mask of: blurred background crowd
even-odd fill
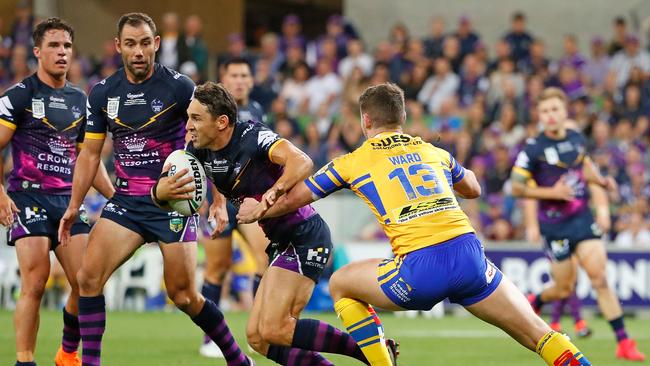
[[[356,149],[364,141],[356,99],[367,86],[390,81],[404,88],[408,109],[405,130],[451,152],[458,161],[475,172],[483,187],[483,196],[478,200],[463,203],[478,232],[491,240],[525,239],[525,232],[519,203],[511,197],[508,180],[514,159],[528,138],[540,133],[536,112],[536,98],[546,86],[559,86],[570,97],[569,110],[575,126],[588,138],[588,151],[603,172],[614,177],[620,186],[611,203],[612,224],[611,244],[623,247],[650,247],[650,180],[650,53],[622,16],[614,18],[601,36],[589,39],[589,49],[581,49],[578,35],[566,34],[563,38],[563,53],[558,57],[549,57],[544,46],[548,40],[528,27],[525,13],[517,12],[503,18],[503,36],[494,44],[485,43],[470,14],[450,23],[439,17],[433,17],[425,37],[414,37],[406,23],[387,24],[385,38],[370,50],[365,46],[363,37],[351,21],[337,14],[330,15],[319,35],[308,37],[302,32],[303,20],[296,14],[286,14],[277,32],[231,33],[227,38],[227,50],[211,54],[201,36],[206,19],[200,14],[181,18],[175,13],[166,13],[156,21],[161,39],[158,62],[188,75],[197,83],[218,77],[220,65],[229,58],[238,57],[249,61],[255,79],[250,98],[259,103],[265,112],[265,123],[308,153],[318,168],[333,158]],[[4,90],[34,72],[36,63],[32,53],[31,32],[36,20],[29,4],[20,2],[14,18],[5,14],[0,21],[12,23],[9,33],[0,35],[0,89]],[[78,48],[69,73],[69,80],[88,92],[95,84],[122,67],[112,39],[104,39],[102,55],[91,57]],[[90,212],[97,216],[104,201],[91,195],[86,202]],[[372,225],[359,231],[360,238],[376,238],[382,231]],[[104,157],[108,168],[112,170],[110,138],[106,141]]]

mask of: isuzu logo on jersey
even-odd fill
[[[32,114],[34,118],[36,118],[40,119],[45,117],[45,112],[44,101],[42,98],[38,99],[36,98],[32,98]]]
[[[107,100],[107,105],[106,109],[107,117],[111,119],[115,119],[118,115],[120,99],[119,95],[118,97],[109,97]]]

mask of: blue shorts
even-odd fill
[[[593,239],[599,239],[604,235],[596,224],[590,211],[586,212],[567,219],[568,220],[555,224],[546,224],[540,225],[547,255],[553,260],[558,261],[562,261],[570,258],[580,242]]]
[[[429,310],[437,303],[447,298],[452,302],[465,306],[469,306],[486,298],[497,288],[503,276],[500,270],[486,258],[481,242],[473,233],[467,233],[439,244],[426,247],[396,258],[384,260],[378,267],[378,281],[385,294],[397,305],[405,309],[414,310]]]
[[[105,218],[115,222],[137,233],[143,237],[145,243],[154,242],[170,243],[179,242],[195,242],[197,239],[198,221],[198,215],[187,217],[182,216],[175,212],[167,212],[155,206],[150,196],[128,196],[119,194],[115,194],[105,205],[100,218]]]
[[[332,243],[329,228],[320,215],[317,214],[294,226],[290,232],[285,232],[281,239],[274,239],[268,238],[272,241],[267,247],[266,252],[269,256],[270,266],[279,267],[305,276],[317,283],[329,259],[332,252]]]
[[[58,230],[60,221],[68,206],[70,199],[70,195],[54,195],[28,191],[15,191],[13,192],[8,192],[9,197],[13,200],[20,212],[14,215],[14,221],[12,226],[7,232],[7,241],[9,245],[15,245],[16,240],[26,237],[48,237],[51,241],[51,249],[53,249],[59,244],[58,237]],[[71,235],[86,234],[91,230],[86,212],[82,204],[79,216],[71,229]]]

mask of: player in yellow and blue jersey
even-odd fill
[[[533,312],[524,295],[488,260],[469,220],[459,206],[454,192],[466,198],[474,198],[480,196],[480,187],[473,173],[459,165],[450,154],[402,131],[402,126],[406,118],[403,91],[393,84],[381,84],[367,89],[359,99],[364,134],[369,138],[360,148],[331,162],[272,204],[247,199],[240,208],[238,218],[243,222],[275,216],[312,202],[342,188],[349,188],[369,206],[389,238],[395,255],[394,259],[371,259],[352,263],[335,272],[329,285],[337,313],[372,365],[388,365],[387,353],[382,341],[383,332],[369,304],[389,310],[427,310],[445,298],[462,305],[475,316],[502,329],[527,348],[536,351],[548,365],[591,365],[586,357],[564,336],[555,332]]]

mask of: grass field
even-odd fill
[[[446,317],[442,319],[418,319],[397,318],[390,314],[380,314],[388,336],[398,339],[401,344],[400,366],[455,365],[488,365],[501,366],[544,365],[537,355],[522,348],[499,330],[472,318]],[[201,338],[200,330],[184,315],[178,312],[160,312],[138,313],[116,312],[108,314],[107,324],[108,330],[104,337],[103,364],[109,366],[146,365],[217,365],[226,364],[223,360],[205,359],[198,355],[198,343]],[[595,365],[628,365],[632,363],[615,360],[615,342],[607,323],[601,319],[594,319],[589,322],[595,332],[593,337],[585,340],[579,339],[576,343]],[[61,325],[61,316],[59,312],[46,311],[42,313],[37,352],[37,364],[42,365],[52,365],[54,354],[60,343]],[[0,310],[0,365],[14,365],[14,341],[12,327],[12,313]],[[650,320],[628,319],[627,324],[629,331],[637,339],[640,350],[650,355]],[[244,344],[245,314],[231,313],[225,315],[240,344]],[[340,327],[339,321],[331,314],[307,314],[306,316],[320,318]],[[336,365],[359,365],[356,361],[341,357],[330,357]],[[256,354],[257,365],[274,365],[270,360]],[[567,329],[572,330],[571,324],[566,323]]]

